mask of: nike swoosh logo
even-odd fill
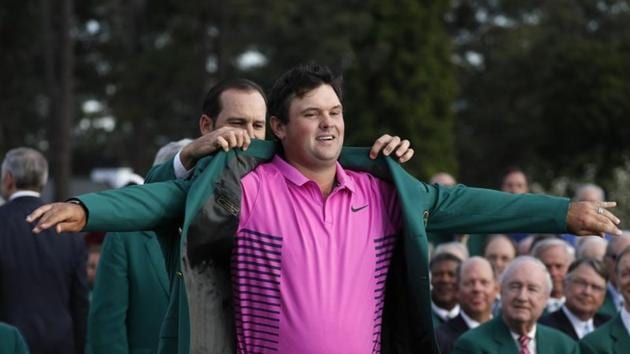
[[[353,212],[357,212],[367,207],[368,206],[366,203],[366,205],[356,208],[351,206],[351,211]]]

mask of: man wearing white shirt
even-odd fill
[[[563,240],[555,238],[543,240],[535,244],[531,252],[532,256],[540,260],[546,266],[552,281],[552,288],[551,293],[546,305],[546,313],[550,313],[560,309],[566,300],[564,286],[564,280],[568,270],[569,266],[573,260],[574,252],[571,246]]]
[[[453,353],[457,354],[468,353],[537,354],[575,353],[577,349],[576,343],[562,332],[536,323],[543,311],[552,287],[551,279],[545,265],[537,259],[529,256],[522,256],[515,259],[505,271],[501,279],[501,292],[503,303],[501,315],[463,334],[455,343]]]
[[[624,250],[618,253],[615,270],[618,289],[624,298],[624,306],[615,317],[590,334],[584,337],[580,343],[580,351],[584,354],[593,354],[597,353],[616,354],[628,353],[630,350],[630,247],[626,247]]]
[[[599,261],[587,259],[579,259],[572,263],[569,269],[565,282],[566,303],[560,309],[541,318],[539,323],[546,325],[561,331],[573,338],[575,341],[579,340],[610,319],[607,315],[595,314],[602,304],[605,296],[607,275],[603,264]]]
[[[481,257],[472,257],[462,263],[457,279],[457,293],[460,303],[460,311],[458,316],[439,326],[436,331],[436,335],[439,347],[442,354],[450,354],[453,344],[461,334],[476,327],[492,318],[492,305],[498,291],[498,285],[496,281],[494,271],[490,263],[485,259]]]
[[[462,261],[459,257],[451,253],[446,252],[435,255],[431,260],[429,266],[431,277],[432,320],[435,327],[459,315],[460,309],[457,298],[457,274]]]

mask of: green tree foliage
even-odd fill
[[[386,132],[408,138],[416,151],[416,157],[406,166],[419,177],[427,178],[432,174],[443,170],[457,174],[457,167],[453,134],[454,115],[451,108],[455,93],[455,80],[449,59],[451,47],[441,19],[449,7],[449,1],[369,1],[365,5],[371,16],[369,27],[355,42],[356,60],[346,75],[348,103],[347,124],[351,143],[369,144],[376,136]]]

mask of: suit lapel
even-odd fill
[[[145,241],[145,245],[150,262],[162,288],[167,296],[169,295],[169,281],[166,272],[165,264],[161,249],[159,244],[156,239],[149,236],[147,236]]]
[[[620,315],[618,315],[610,321],[614,321],[611,328],[611,335],[613,342],[614,353],[627,353],[630,349],[630,336],[627,331],[624,325]]]
[[[515,342],[514,341],[507,326],[503,322],[500,317],[491,321],[495,321],[494,339],[497,344],[498,350],[498,354],[519,354],[519,352]]]
[[[574,340],[578,340],[578,336],[575,330],[575,329],[569,319],[561,308],[556,312],[558,312],[557,317],[560,327],[564,329],[562,331],[566,333],[570,333],[570,335]]]

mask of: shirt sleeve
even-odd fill
[[[175,156],[173,160],[173,166],[176,178],[179,179],[185,179],[189,178],[193,170],[193,168],[187,170],[182,163],[180,157],[181,149]]]

